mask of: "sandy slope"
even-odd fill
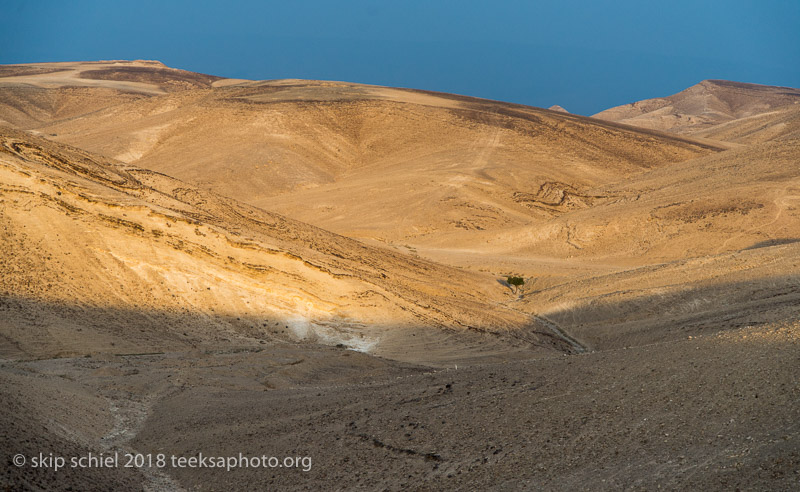
[[[719,146],[625,128],[559,112],[453,95],[333,82],[287,80],[231,83],[143,97],[120,94],[120,102],[78,117],[56,115],[25,127],[52,138],[169,175],[351,237],[396,241],[432,237],[454,232],[492,230],[539,221],[571,209],[584,207],[607,197],[587,195],[584,190],[647,169],[720,150]],[[3,79],[13,91],[25,92],[28,101],[46,97],[13,78]],[[10,102],[0,117],[10,121],[15,112],[29,111]],[[105,78],[96,82],[109,91]],[[51,89],[47,97],[52,97],[62,89]],[[31,75],[29,84],[45,75]],[[157,70],[152,85],[162,80]]]
[[[108,310],[108,317],[128,315],[146,325],[147,318],[172,319],[169,338],[171,348],[243,336],[250,341],[308,339],[331,344],[339,343],[380,353],[383,330],[430,328],[501,332],[535,325],[524,314],[499,306],[511,293],[491,276],[466,272],[363,244],[199,190],[165,176],[112,163],[92,155],[9,130],[2,132],[3,228],[2,290],[7,311],[4,332],[7,344],[28,355],[45,356],[96,352],[143,352],[160,349],[150,344],[152,326],[140,335],[122,319],[78,334],[75,325],[57,323],[53,310],[84,318]],[[24,317],[41,302],[42,317]],[[393,332],[386,342],[388,350],[400,343]]]
[[[800,105],[790,105],[754,115],[719,124],[706,129],[693,132],[694,138],[706,138],[718,141],[732,142],[738,144],[751,144],[771,141],[787,137],[799,138],[800,134]]]

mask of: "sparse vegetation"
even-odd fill
[[[517,276],[507,276],[506,281],[512,289],[515,294],[519,292],[520,288],[524,286],[525,283],[524,278]]]

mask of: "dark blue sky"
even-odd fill
[[[3,0],[3,24],[0,30],[0,63],[116,59],[157,59],[173,67],[230,77],[259,79],[300,78],[340,80],[443,91],[546,107],[558,103],[574,113],[590,114],[618,104],[674,93],[709,77],[800,88],[800,0],[653,1],[648,0],[460,1],[316,1],[308,0],[203,2],[199,1],[57,1]]]

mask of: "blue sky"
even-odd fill
[[[157,59],[170,66],[223,76],[259,79],[298,78],[339,80],[451,92],[546,107],[558,103],[574,113],[591,114],[618,104],[674,93],[709,77],[800,88],[800,0],[655,1],[644,0],[592,1],[394,1],[318,1],[308,0],[203,2],[199,1],[37,1],[3,0],[4,23],[0,31],[0,63],[116,59]]]

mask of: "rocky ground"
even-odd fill
[[[800,483],[800,382],[800,323],[736,329],[732,331],[645,346],[568,356],[564,355],[436,369],[394,362],[343,349],[310,345],[131,356],[112,356],[2,363],[3,450],[30,456],[40,452],[76,457],[90,452],[133,452],[171,455],[310,457],[310,468],[178,469],[65,469],[58,471],[6,466],[1,480],[10,488],[72,489],[144,488],[150,490],[240,490],[257,488],[402,490],[409,489],[651,490],[656,489],[794,490]]]

